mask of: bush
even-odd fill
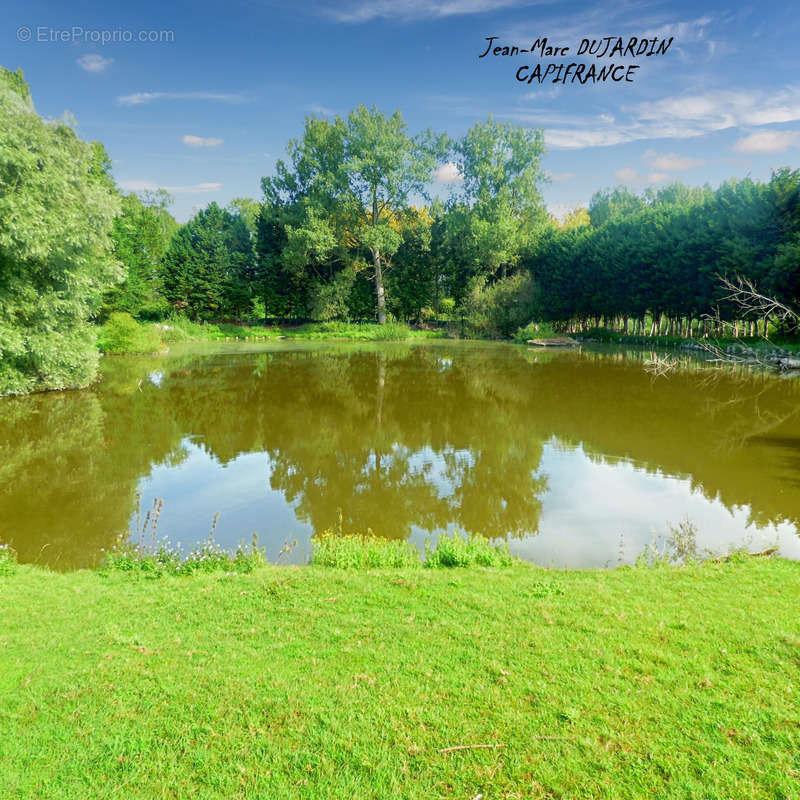
[[[463,303],[461,309],[465,319],[465,333],[472,336],[496,338],[508,338],[531,318],[535,302],[535,287],[532,279],[528,274],[521,273],[499,280],[489,286],[479,287],[473,290]]]
[[[518,330],[514,336],[514,341],[523,344],[532,339],[547,339],[556,337],[562,335],[555,331],[552,324],[548,322],[531,322],[526,326]]]
[[[141,325],[129,314],[125,312],[114,312],[100,329],[98,337],[98,345],[101,351],[107,354],[147,354],[157,352],[162,349],[162,344],[158,329],[153,324]]]
[[[453,298],[445,297],[439,303],[439,314],[441,318],[446,320],[451,318],[455,311],[455,302]]]

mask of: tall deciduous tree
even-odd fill
[[[376,316],[381,325],[386,319],[384,271],[388,260],[401,244],[401,237],[392,220],[408,208],[414,194],[423,196],[433,170],[446,149],[446,138],[427,133],[411,138],[399,111],[388,117],[375,108],[369,109],[362,104],[344,120],[337,116],[332,121],[308,118],[303,139],[289,143],[290,167],[279,161],[276,176],[262,181],[268,202],[294,205],[298,212],[296,224],[287,228],[288,242],[284,257],[289,262],[312,258],[324,261],[339,251],[337,258],[341,263],[343,251],[361,250],[370,260],[375,290]]]
[[[539,161],[544,152],[543,130],[513,126],[509,123],[498,123],[490,116],[487,122],[475,124],[456,145],[456,163],[463,180],[461,196],[470,207],[469,230],[474,259],[478,270],[492,276],[500,271],[504,277],[509,268],[516,265],[521,255],[533,242],[537,233],[547,218],[539,187],[545,180]]]
[[[110,176],[110,162],[101,144],[82,142],[67,123],[46,121],[35,112],[22,72],[12,73],[0,67],[0,394],[86,385],[95,378],[97,362],[94,331],[88,320],[99,305],[103,291],[121,277],[121,267],[112,255],[110,234],[114,217],[119,213],[119,199]]]

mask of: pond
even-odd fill
[[[620,350],[538,351],[501,343],[432,341],[409,344],[296,343],[208,345],[157,357],[105,358],[102,380],[90,389],[0,400],[0,539],[16,548],[20,560],[65,569],[96,565],[121,535],[140,538],[146,512],[158,498],[164,501],[156,533],[187,550],[208,536],[217,514],[214,539],[227,548],[256,535],[273,561],[288,542],[287,562],[306,563],[313,533],[330,529],[408,538],[420,547],[445,532],[473,532],[508,540],[512,553],[546,566],[601,567],[632,563],[649,543],[663,547],[671,528],[690,522],[700,550],[727,551],[732,545],[758,550],[777,543],[783,556],[800,559],[800,381],[712,368],[695,362],[658,378],[645,371],[641,353]]]

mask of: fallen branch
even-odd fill
[[[540,740],[576,740],[579,738],[576,736],[552,736],[543,735],[539,736],[534,736],[530,738]]]
[[[447,753],[457,751],[473,749],[492,749],[504,747],[504,743],[497,743],[495,744],[484,744],[460,745],[439,749],[438,753]],[[539,740],[576,740],[578,736],[564,736],[538,735],[529,738]]]
[[[500,748],[506,746],[502,743],[497,743],[495,744],[484,744],[460,745],[443,748],[438,750],[439,753],[446,753],[463,750],[474,749],[491,749]]]
[[[749,552],[744,555],[752,557],[764,557],[772,555],[778,551],[778,546],[772,546],[763,550],[755,552]],[[729,555],[721,556],[712,559],[713,562],[725,562],[730,560],[731,556],[729,553]]]

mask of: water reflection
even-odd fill
[[[306,558],[310,533],[333,526],[341,515],[343,528],[421,540],[430,533],[455,529],[514,539],[513,550],[541,562],[572,565],[604,564],[617,558],[622,537],[624,561],[657,530],[689,513],[708,542],[722,546],[753,534],[780,539],[786,554],[800,556],[794,529],[800,519],[800,385],[772,377],[690,370],[653,380],[633,353],[539,353],[506,345],[443,342],[414,345],[285,345],[154,358],[107,359],[104,381],[91,390],[0,401],[0,538],[13,544],[22,559],[66,567],[92,564],[128,525],[139,489],[146,507],[155,495],[165,500],[159,532],[187,544],[206,537],[214,511],[222,512],[216,538],[228,546],[257,532],[273,557],[287,538],[301,541],[294,559]]]

